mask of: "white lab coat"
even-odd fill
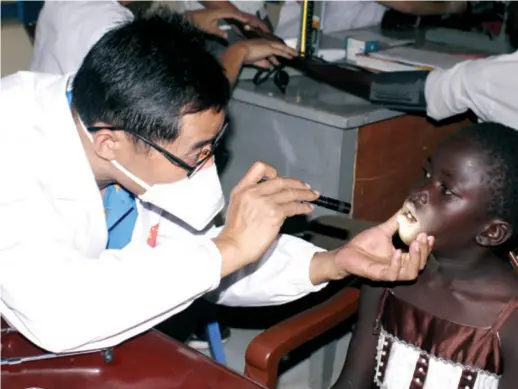
[[[77,351],[110,347],[142,332],[184,309],[195,299],[214,289],[219,295],[217,302],[229,305],[263,305],[284,303],[321,289],[323,285],[313,286],[309,278],[309,267],[312,256],[321,249],[294,237],[282,236],[259,263],[242,270],[220,282],[221,255],[210,238],[219,232],[215,229],[199,236],[189,233],[176,223],[165,221],[160,213],[149,211],[139,204],[139,215],[131,243],[122,250],[106,250],[107,232],[102,200],[71,115],[65,95],[67,76],[19,72],[1,80],[0,105],[0,127],[3,132],[0,148],[0,173],[3,184],[0,195],[0,312],[7,321],[38,346],[54,352]],[[157,247],[151,249],[146,242],[149,226],[161,222]]]
[[[29,69],[34,72],[40,72],[58,74],[65,74],[77,71],[89,50],[107,31],[121,23],[133,19],[133,14],[116,0],[109,1],[46,1],[38,19],[36,30],[34,48]]]
[[[328,33],[372,26],[380,23],[387,8],[375,1],[326,1],[321,23],[322,31]],[[275,31],[277,35],[284,39],[296,38],[299,34],[301,12],[302,6],[295,1],[291,0],[285,2],[281,9],[279,19],[278,25]]]
[[[428,115],[434,119],[439,120],[471,110],[483,121],[494,121],[518,129],[518,101],[516,97],[518,90],[518,51],[511,54],[461,62],[452,68],[445,70],[435,70],[428,75],[425,86],[425,93]]]

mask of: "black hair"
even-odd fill
[[[489,205],[488,214],[492,217],[499,217],[511,224],[515,235],[518,233],[518,131],[503,125],[495,123],[481,123],[468,126],[461,129],[453,134],[449,139],[459,139],[473,141],[475,145],[486,159],[486,163],[488,176],[488,183],[491,189],[492,199]]]
[[[73,105],[86,126],[98,121],[133,132],[152,141],[173,141],[179,134],[181,116],[211,109],[218,111],[224,110],[231,96],[230,85],[222,66],[206,49],[206,34],[200,31],[178,14],[162,10],[157,13],[136,15],[135,19],[110,30],[95,44],[86,56],[73,81]]]

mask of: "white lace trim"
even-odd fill
[[[430,359],[441,362],[448,365],[473,372],[478,374],[482,374],[500,380],[501,376],[497,374],[481,369],[469,365],[465,365],[430,354],[416,346],[408,343],[387,332],[384,328],[381,328],[377,349],[376,361],[377,361],[375,372],[374,383],[376,383],[380,388],[385,389],[385,387],[378,377],[381,376],[381,372],[379,371],[381,359],[381,355],[385,341],[388,339],[402,344],[412,349],[420,354],[426,355]]]
[[[374,379],[374,383],[380,387],[381,389],[385,389],[385,385],[381,382],[379,378],[382,374],[380,370],[381,364],[381,359],[384,346],[385,346],[386,340],[385,341],[386,336],[384,336],[384,331],[382,330],[379,337],[377,348],[376,359],[376,363]]]

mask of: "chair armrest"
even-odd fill
[[[355,314],[358,308],[359,290],[351,287],[347,287],[325,302],[290,318],[268,329],[253,339],[246,351],[246,357],[245,374],[249,377],[270,389],[274,389],[277,383],[279,362],[283,356],[307,342],[315,338]]]

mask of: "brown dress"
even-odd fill
[[[486,328],[473,327],[459,324],[437,317],[396,297],[391,290],[386,289],[382,297],[375,331],[379,334],[376,369],[373,388],[394,389],[497,389],[502,370],[502,359],[498,332],[505,321],[518,305],[518,298],[512,299],[501,312],[493,325]]]

